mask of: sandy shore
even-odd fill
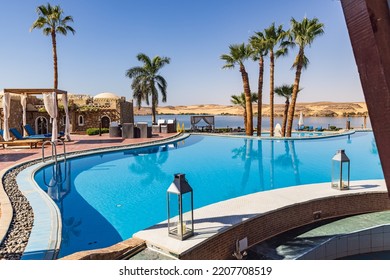
[[[367,107],[365,102],[344,102],[340,103],[336,102],[327,102],[302,103],[297,103],[296,110],[296,114],[302,113],[307,117],[313,116],[320,117],[333,117],[349,115],[351,116],[367,114]],[[186,114],[198,114],[221,115],[243,115],[243,108],[236,105],[227,105],[205,104],[203,105],[173,106],[161,106],[157,108],[158,114],[171,114],[175,115]],[[136,107],[134,113],[137,115],[151,115],[151,109],[147,107],[143,107],[139,111]],[[283,116],[284,104],[275,104],[275,116]],[[269,105],[263,105],[263,116],[269,116],[270,110]],[[257,105],[253,105],[253,113],[257,112]]]

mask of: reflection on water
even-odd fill
[[[243,139],[244,144],[241,146],[232,150],[232,159],[241,159],[244,163],[244,171],[242,175],[241,184],[242,189],[245,189],[248,183],[250,175],[253,175],[253,171],[251,172],[252,161],[258,161],[258,169],[259,187],[258,191],[263,191],[265,188],[270,189],[278,188],[275,185],[276,168],[280,168],[285,170],[290,169],[292,170],[295,178],[295,184],[300,186],[301,182],[299,171],[299,166],[300,162],[295,149],[295,142],[287,140],[283,141],[284,145],[284,152],[275,152],[275,141],[267,141],[247,139]],[[265,178],[263,162],[263,145],[269,146],[270,155],[269,159],[269,177],[267,181],[268,187],[264,185]],[[254,150],[253,146],[255,141],[257,141],[257,150]]]
[[[137,156],[134,162],[128,166],[130,171],[139,174],[144,175],[144,179],[140,181],[143,184],[148,184],[152,182],[160,182],[172,177],[170,174],[165,173],[162,169],[163,165],[168,159],[169,153],[167,152],[170,148],[174,149],[178,148],[176,143],[174,144],[169,144],[161,146],[157,146],[139,151],[135,151]],[[150,172],[150,165],[153,164],[153,172]]]

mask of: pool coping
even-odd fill
[[[21,260],[46,260],[56,258],[60,248],[61,232],[61,218],[60,211],[54,201],[38,186],[33,178],[36,171],[55,162],[52,160],[48,160],[44,162],[38,162],[24,169],[17,174],[16,179],[19,189],[29,202],[33,210],[34,216],[34,222],[27,245],[22,256]],[[113,152],[123,150],[134,149],[153,146],[180,140],[187,138],[190,134],[177,134],[171,137],[146,143],[134,144],[118,146],[106,148],[98,148],[85,151],[77,151],[69,153],[68,159],[104,152]],[[2,186],[0,189],[0,201],[2,204],[2,217],[0,220],[1,231],[0,232],[1,243],[6,236],[10,225],[12,221],[13,210],[9,199]],[[0,173],[0,179],[9,171],[16,168],[38,160],[40,159],[37,159],[17,164]],[[63,161],[63,157],[59,157],[58,161]]]

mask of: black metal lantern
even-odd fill
[[[194,235],[193,208],[193,191],[191,187],[185,178],[185,174],[174,174],[174,180],[170,186],[167,191],[168,220],[168,232],[169,236],[182,240],[186,239]]]
[[[332,181],[331,183],[333,188],[341,190],[348,190],[350,185],[350,161],[348,157],[345,153],[345,150],[338,150],[334,157],[332,159]]]

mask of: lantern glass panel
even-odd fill
[[[340,185],[340,189],[348,189],[349,187],[349,162],[342,162],[341,165],[341,176]]]
[[[332,187],[335,188],[340,189],[341,175],[341,162],[339,161],[333,160],[332,165]]]
[[[172,234],[176,235],[178,234],[179,216],[179,195],[177,194],[172,193],[168,193],[168,204],[169,210],[168,208],[169,218],[168,216],[169,222],[168,226],[169,230],[169,233]]]
[[[192,207],[192,193],[190,192],[188,193],[183,194],[182,198],[182,202],[183,220],[183,235],[187,234],[193,230],[193,224],[192,226],[193,220],[192,214],[193,216]]]

